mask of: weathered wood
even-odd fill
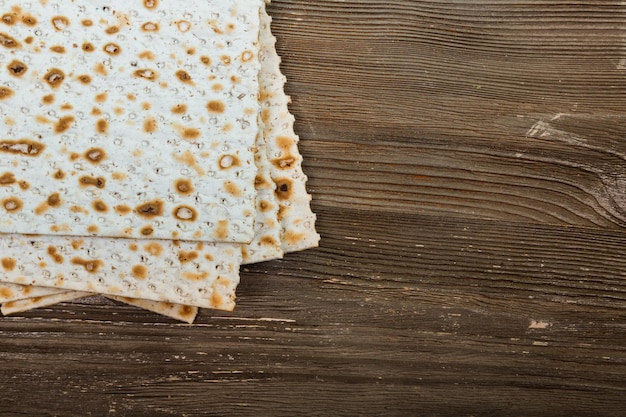
[[[320,248],[243,269],[236,312],[201,311],[195,326],[181,325],[147,312],[96,297],[0,319],[0,416],[341,415],[505,415],[622,416],[626,407],[626,105],[626,6],[618,1],[438,1],[406,0],[383,1],[276,0],[269,6],[293,105],[322,241]]]

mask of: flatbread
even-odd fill
[[[0,310],[3,315],[8,315],[27,311],[36,308],[40,308],[63,302],[65,302],[91,295],[91,293],[71,291],[67,291],[40,297],[35,297],[14,301],[4,302]]]
[[[263,7],[261,13],[261,28],[260,33],[261,57],[260,90],[261,112],[272,180],[276,185],[276,195],[279,205],[278,218],[281,225],[281,243],[283,251],[287,253],[317,247],[321,238],[315,229],[316,216],[312,211],[310,205],[311,198],[306,189],[307,178],[302,169],[302,157],[297,146],[299,138],[294,131],[294,118],[287,107],[291,100],[284,92],[285,79],[280,70],[280,58],[275,47],[276,39],[270,31],[271,18]]]
[[[61,289],[93,292],[203,307],[231,310],[234,306],[235,288],[239,280],[238,273],[239,264],[244,261],[240,245],[225,243],[213,243],[105,238],[92,237],[76,238],[61,236],[28,236],[13,234],[1,236],[0,243],[1,264],[4,271],[4,280],[28,286],[18,288],[31,289],[32,284],[47,287],[50,295],[55,295]],[[257,140],[255,163],[259,168],[255,183],[258,193],[254,240],[246,251],[245,262],[256,262],[282,256],[277,218],[277,206],[271,181],[263,136],[259,133]],[[36,297],[42,297],[46,290],[38,288]],[[5,292],[10,296],[18,290],[7,288]],[[6,297],[3,301],[12,301],[17,298]],[[222,294],[215,288],[223,288]]]
[[[110,296],[108,298],[144,309],[181,321],[193,324],[199,308],[184,305],[124,297]],[[67,291],[54,294],[50,294],[46,296],[17,300],[3,303],[1,309],[2,314],[7,315],[19,313],[38,308],[50,306],[58,303],[71,301],[93,295],[92,293],[73,291]]]
[[[130,297],[227,310],[234,309],[235,289],[239,281],[239,266],[242,260],[240,245],[164,240],[138,240],[107,238],[73,238],[50,236],[40,236],[36,237],[12,234],[0,239],[0,261],[3,271],[3,280],[7,282]]]
[[[285,80],[279,69],[280,60],[275,49],[275,40],[270,31],[270,18],[263,9],[261,13],[261,35],[262,63],[260,77],[264,90],[260,97],[265,121],[263,133],[266,139],[269,138],[273,141],[272,146],[274,153],[268,151],[268,155],[273,155],[274,168],[270,172],[280,179],[287,172],[291,172],[292,177],[297,180],[291,187],[295,192],[284,195],[280,205],[282,209],[281,222],[281,232],[278,236],[274,235],[273,239],[280,240],[280,235],[294,238],[282,244],[282,248],[289,252],[316,246],[319,241],[319,236],[314,230],[315,217],[310,208],[310,198],[305,189],[306,178],[301,170],[301,157],[297,149],[298,138],[293,131],[293,117],[289,113],[287,107],[289,100],[282,91]],[[267,259],[279,256],[278,252],[265,249],[249,254],[249,245],[242,245],[244,264],[264,260],[260,253],[271,254]],[[268,208],[267,202],[276,203],[272,196],[262,191],[274,188],[271,178],[267,181],[268,187],[258,187],[262,182],[257,177],[257,190],[260,196],[257,200],[257,211],[262,212],[266,210],[259,210],[259,203],[265,199],[263,206]],[[263,233],[258,225],[264,223],[257,218],[256,241],[260,242]],[[271,227],[271,216],[269,222],[265,221],[266,233],[276,233],[276,228]],[[263,164],[257,163],[259,167],[259,175],[269,175]],[[292,164],[284,164],[285,155],[290,155],[295,158]],[[256,158],[261,158],[258,152]],[[276,195],[280,196],[280,190]]]
[[[37,287],[6,283],[0,283],[0,303],[2,303],[1,313],[5,315],[13,314],[23,312],[37,308],[50,306],[57,303],[71,301],[87,296],[92,296],[95,294],[85,292],[75,291],[45,287]],[[117,296],[107,296],[107,298],[148,310],[171,318],[189,323],[193,323],[198,311],[198,307],[171,303],[134,298]]]
[[[38,292],[27,296],[40,298],[48,293],[54,295],[63,289],[97,292],[110,295],[119,294],[134,298],[149,298],[153,300],[189,304],[196,306],[229,309],[234,307],[235,271],[243,260],[240,244],[208,244],[183,241],[146,241],[131,239],[93,238],[95,237],[75,238],[60,236],[26,236],[14,234],[4,235],[0,242],[1,263],[5,273],[5,278],[22,285],[3,283],[6,287],[0,286],[0,295],[5,294],[0,300],[4,302],[20,299],[22,294],[32,291]],[[245,261],[254,262],[280,257],[282,253],[280,246],[277,218],[277,209],[267,161],[263,136],[259,134],[255,162],[260,168],[255,182],[259,195],[255,226],[256,234],[247,251]],[[197,291],[201,297],[206,295],[214,277],[210,273],[215,266],[209,262],[217,259],[228,264],[231,294],[224,294],[215,299],[231,301],[226,303],[220,303],[196,297],[194,302],[189,303]],[[168,291],[168,285],[176,285],[181,277],[187,277],[198,284],[184,291]],[[148,252],[149,258],[141,253],[135,259],[136,265],[124,252],[137,252],[141,248]],[[96,253],[103,254],[107,259],[94,258]],[[152,290],[152,295],[143,296],[145,289]],[[111,269],[98,275],[100,268]],[[233,259],[228,258],[227,254],[235,254]],[[184,271],[187,265],[191,265],[191,270]],[[48,287],[31,287],[36,284]],[[75,279],[66,280],[67,275]],[[144,285],[138,287],[137,280]],[[85,258],[85,252],[92,254]]]
[[[258,129],[258,44],[260,0],[188,0],[183,2],[127,0],[53,0],[25,3],[19,0],[5,0],[0,7],[0,62],[7,63],[0,75],[0,202],[0,232],[230,242],[249,242],[254,234],[255,188],[254,142]]]
[[[194,306],[189,306],[185,305],[147,300],[116,296],[108,296],[107,298],[148,310],[158,314],[162,315],[192,324],[195,319],[198,312],[198,308]]]
[[[255,187],[257,192],[255,226],[255,237],[250,243],[241,245],[242,257],[242,264],[249,264],[281,258],[283,255],[280,239],[280,226],[278,222],[278,206],[275,194],[275,185],[272,180],[271,176],[264,135],[264,128],[257,139],[257,150],[255,154],[255,160],[258,171],[255,181]],[[259,120],[259,125],[264,127],[263,123]]]
[[[29,298],[35,298],[69,291],[64,289],[27,285],[23,285],[7,282],[0,282],[0,303],[9,302]]]

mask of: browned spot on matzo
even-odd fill
[[[154,231],[153,227],[149,225],[148,225],[141,228],[140,233],[143,236],[149,236],[153,235]]]
[[[228,193],[235,197],[241,197],[242,195],[242,191],[237,185],[230,181],[226,181],[224,184],[224,188],[226,191]]]
[[[0,177],[0,186],[3,185],[8,185],[13,184],[17,181],[16,180],[13,173],[9,172],[4,172]]]
[[[281,158],[277,158],[272,160],[272,162],[277,168],[282,169],[291,169],[294,165],[296,163],[296,159],[292,156],[288,154],[288,155],[285,156]]]
[[[198,258],[198,252],[196,251],[184,251],[182,250],[178,252],[178,258],[179,262],[184,263],[190,262],[193,261]]]
[[[195,316],[196,312],[196,308],[195,310],[194,307],[186,305],[180,305],[178,312],[179,315],[184,317],[189,316]]]
[[[254,180],[255,187],[264,187],[270,184],[268,182],[266,179],[263,175],[259,174],[256,176],[255,177],[255,182]]]
[[[104,201],[100,200],[96,200],[92,203],[92,207],[93,207],[95,211],[103,213],[108,212],[109,209],[107,204]]]
[[[225,105],[222,101],[216,100],[212,100],[207,103],[207,109],[212,113],[223,113],[225,110]]]
[[[16,14],[18,13],[4,13],[1,18],[0,16],[0,21],[6,25],[11,26],[15,24],[16,22]]]
[[[211,295],[211,302],[215,305],[219,305],[223,304],[224,301],[222,296],[216,291],[214,290]]]
[[[175,74],[179,81],[186,83],[193,84],[192,78],[188,72],[183,70],[177,70]]]
[[[226,220],[222,220],[218,221],[218,226],[216,230],[216,237],[219,239],[225,239],[229,234],[229,222]]]
[[[241,163],[239,159],[236,155],[222,155],[218,161],[220,169],[229,169],[235,167],[240,166]]]
[[[305,238],[305,237],[304,233],[297,233],[290,231],[286,231],[283,235],[282,237],[288,245],[296,245]]]
[[[96,123],[96,130],[98,133],[105,134],[108,132],[108,128],[109,124],[107,120],[103,119],[98,119]]]
[[[2,258],[1,262],[3,269],[8,270],[6,271],[11,271],[15,268],[16,264],[16,263],[15,259],[11,258]]]
[[[129,214],[132,210],[132,208],[127,205],[116,205],[114,208],[115,212],[121,215],[125,215]]]
[[[143,2],[144,6],[148,9],[153,9],[157,8],[158,4],[158,0],[143,0]]]
[[[72,123],[76,120],[74,116],[65,116],[60,118],[54,126],[54,132],[58,134],[58,133],[62,133],[67,131],[67,130],[71,128]]]
[[[3,47],[11,49],[18,48],[21,46],[19,42],[15,39],[6,33],[2,32],[0,32],[0,43]]]
[[[7,66],[7,68],[10,74],[17,77],[21,77],[22,76],[27,72],[28,68],[26,64],[20,60],[14,59]]]
[[[99,63],[94,66],[94,72],[104,77],[108,75],[108,72],[106,67],[103,63]]]
[[[141,27],[143,31],[150,32],[156,32],[159,30],[159,26],[158,23],[152,22],[145,22]]]
[[[93,186],[99,188],[104,188],[106,184],[106,179],[103,177],[96,177],[85,175],[86,176],[81,176],[79,179],[79,184],[82,186]]]
[[[180,103],[182,104],[177,104],[177,105],[171,108],[172,113],[177,114],[185,114],[187,111],[187,106],[188,105]]]
[[[152,242],[145,245],[144,246],[144,250],[152,256],[159,256],[164,252],[164,248],[162,244],[156,242]]]
[[[183,278],[184,278],[191,281],[199,281],[206,280],[209,276],[210,275],[206,272],[194,272],[188,271],[183,273]]]
[[[198,175],[203,176],[207,174],[197,161],[194,155],[191,151],[187,150],[182,154],[174,154],[174,157],[178,162],[183,163],[194,169]]]
[[[49,86],[53,88],[58,88],[63,82],[65,78],[65,75],[63,71],[57,68],[52,68],[44,75],[44,79]]]
[[[87,272],[92,273],[97,273],[100,268],[104,265],[103,261],[99,260],[86,260],[79,257],[75,257],[71,259],[72,264],[79,265],[83,267]]]
[[[144,120],[144,131],[147,133],[152,133],[156,132],[158,128],[158,124],[156,119],[152,117],[149,117]]]
[[[290,137],[286,136],[279,136],[277,137],[276,138],[276,143],[280,149],[281,148],[284,152],[288,152],[295,143],[294,139]]]
[[[70,22],[68,18],[64,16],[56,16],[51,19],[51,22],[55,30],[60,31],[64,30],[66,28],[70,25]]]
[[[48,246],[47,251],[48,255],[55,261],[53,262],[60,264],[64,262],[64,257],[60,254],[55,246]]]
[[[142,280],[146,279],[148,276],[148,271],[145,265],[134,265],[131,270],[131,273],[134,278]]]
[[[34,16],[30,15],[23,15],[21,21],[27,26],[33,26],[37,25],[37,20]]]
[[[271,210],[273,208],[273,204],[270,203],[264,200],[262,200],[261,202],[260,200],[259,207],[260,211],[264,212],[267,211]]]
[[[197,217],[197,212],[193,207],[185,206],[179,206],[174,209],[173,213],[175,217],[179,220],[184,221],[195,221]]]
[[[95,47],[92,43],[88,42],[84,42],[81,47],[84,52],[91,52],[95,51]]]
[[[42,143],[26,139],[19,140],[0,140],[0,152],[2,152],[27,156],[37,156],[45,149],[45,145]]]
[[[60,206],[62,202],[59,193],[53,193],[43,202],[37,206],[34,211],[36,215],[40,215],[46,212],[48,209]]]
[[[100,163],[106,156],[106,155],[105,151],[101,148],[91,148],[84,153],[84,157],[90,162],[94,163],[95,164]]]
[[[164,207],[163,201],[159,200],[160,199],[157,199],[144,203],[140,205],[135,208],[134,212],[139,215],[146,218],[150,218],[163,215],[163,205]]]
[[[103,51],[108,54],[112,56],[115,56],[120,54],[121,52],[121,48],[118,44],[114,43],[108,43],[103,46]]]
[[[277,243],[275,239],[273,237],[269,236],[264,236],[260,239],[260,243],[264,245],[276,245]]]
[[[5,287],[1,287],[3,288],[0,288],[0,296],[1,296],[6,299],[13,298],[15,294],[14,293],[11,289]]]
[[[243,62],[247,62],[251,61],[254,57],[254,53],[251,51],[247,50],[243,52],[242,51],[240,58]]]
[[[191,194],[194,190],[194,188],[192,182],[188,179],[178,179],[177,181],[176,179],[174,186],[177,192],[183,195],[187,195]]]
[[[155,58],[155,54],[150,51],[144,51],[139,54],[139,58],[149,60],[154,60]]]
[[[83,74],[78,76],[78,79],[81,83],[86,84],[90,84],[92,80],[91,76],[86,74]]]
[[[156,80],[158,77],[158,75],[156,71],[149,69],[139,69],[134,72],[134,75],[139,78],[142,78],[147,80],[152,81]]]
[[[292,187],[292,180],[285,178],[275,180],[276,184],[276,188],[275,192],[279,200],[286,200],[290,199],[291,195]]]
[[[19,211],[23,207],[23,203],[19,198],[15,197],[10,197],[8,198],[7,198],[2,201],[2,205],[5,210],[10,213]]]
[[[61,203],[61,199],[59,193],[54,193],[49,196],[48,197],[46,201],[49,206],[52,207],[58,207]]]
[[[14,95],[14,91],[9,88],[4,86],[0,86],[0,100],[2,100],[7,99]]]

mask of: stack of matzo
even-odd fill
[[[319,240],[302,169],[291,117],[270,25],[263,0],[108,0],[53,0],[24,3],[18,0],[0,0],[0,126],[0,240],[2,313],[9,314],[97,293],[191,323],[199,307],[232,310],[241,264],[280,258],[283,254],[316,246]]]

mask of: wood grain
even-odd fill
[[[294,112],[322,240],[320,248],[243,269],[236,312],[202,311],[195,326],[181,325],[144,311],[96,297],[0,319],[0,416],[197,416],[246,415],[621,416],[626,408],[626,37],[626,5],[619,1],[477,0],[312,1],[276,0],[269,6]]]

